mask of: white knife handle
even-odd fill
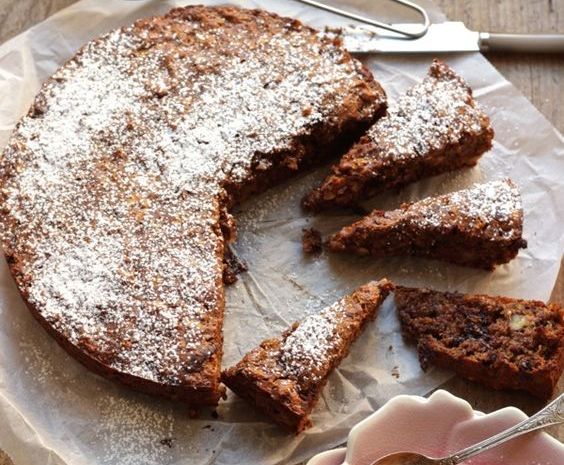
[[[480,50],[484,52],[510,52],[533,53],[552,53],[557,54],[564,53],[564,34],[514,34],[486,33],[482,32],[480,35]]]

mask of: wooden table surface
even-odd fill
[[[564,0],[435,0],[450,19],[463,21],[471,29],[480,31],[530,33],[540,32],[553,33],[564,33]],[[528,98],[560,132],[564,134],[564,110],[561,87],[564,80],[564,59],[560,56],[548,56],[488,54],[488,58],[494,66]],[[0,43],[40,21],[62,8],[71,4],[75,0],[0,0]],[[477,409],[487,412],[509,405],[517,406],[529,414],[541,408],[541,403],[525,395],[495,392],[461,380],[456,379],[441,386],[456,395],[466,399]],[[564,303],[564,273],[562,268],[552,295],[552,300]],[[551,429],[552,434],[564,442],[564,427]],[[0,465],[12,465],[9,460],[0,450]],[[562,379],[559,386],[559,392],[564,392],[564,382]]]

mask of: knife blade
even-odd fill
[[[411,39],[389,31],[384,32],[367,25],[349,26],[337,29],[328,29],[322,34],[332,38],[339,38],[343,41],[344,47],[353,53],[363,54],[378,53],[433,53],[491,51],[545,53],[564,53],[564,34],[503,34],[471,31],[461,22],[445,22],[430,25],[426,34],[419,38]],[[418,30],[421,26],[417,24],[395,24],[392,26],[407,30]]]

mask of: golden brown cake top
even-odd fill
[[[413,86],[390,105],[387,116],[379,120],[368,132],[368,139],[377,144],[377,158],[383,162],[406,158],[413,158],[424,156],[433,150],[439,150],[450,144],[459,144],[463,134],[480,135],[489,125],[489,119],[472,97],[472,91],[465,81],[444,63],[435,60],[431,66],[428,74],[422,82]]]
[[[2,215],[0,229],[3,245],[17,284],[30,305],[62,337],[103,364],[124,373],[164,384],[207,383],[199,372],[219,369],[207,365],[221,356],[221,333],[223,237],[219,223],[238,188],[248,182],[252,170],[266,169],[279,158],[301,147],[296,143],[322,124],[338,124],[344,112],[360,112],[352,117],[367,118],[383,97],[360,64],[336,45],[319,39],[313,30],[295,21],[259,11],[230,8],[189,7],[171,11],[167,16],[146,19],[90,42],[44,85],[28,115],[19,122],[0,163]]]

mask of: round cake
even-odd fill
[[[234,222],[227,211],[234,203],[340,151],[385,111],[385,93],[368,71],[336,43],[319,37],[316,31],[294,20],[257,10],[195,6],[173,10],[164,16],[144,19],[88,43],[44,84],[27,115],[18,123],[0,162],[2,216],[0,222],[1,239],[12,274],[32,313],[65,349],[92,370],[145,392],[179,398],[194,406],[216,404],[222,393],[219,381],[222,346],[224,252],[226,243],[235,239]]]

